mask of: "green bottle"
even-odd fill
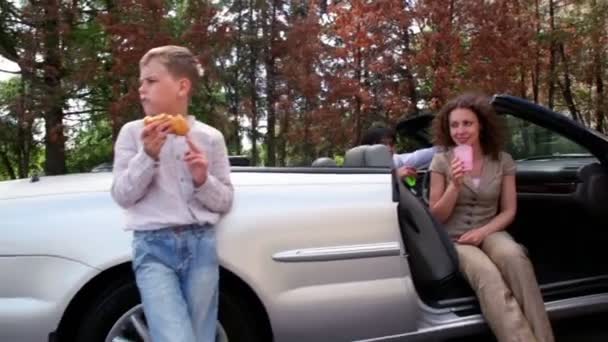
[[[416,184],[416,177],[412,176],[406,176],[404,179],[405,183],[410,187],[414,187]]]

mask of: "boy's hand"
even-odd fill
[[[167,135],[171,126],[171,122],[154,122],[144,127],[143,131],[141,136],[144,144],[144,151],[152,158],[157,161],[158,161],[161,148],[166,140]]]
[[[403,179],[406,177],[415,177],[417,176],[417,172],[416,168],[411,167],[407,166],[402,166],[397,170],[397,174],[399,179]]]
[[[205,153],[197,146],[191,141],[189,136],[186,140],[190,149],[185,155],[184,161],[185,161],[192,175],[193,179],[194,186],[197,188],[201,186],[206,182],[208,174],[208,161]]]

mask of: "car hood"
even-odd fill
[[[16,198],[44,196],[60,194],[86,192],[109,191],[113,177],[111,173],[91,173],[89,174],[75,174],[59,176],[51,176],[41,177],[36,182],[29,179],[22,179],[0,182],[0,200]]]
[[[56,176],[45,176],[36,181],[29,179],[23,179],[0,182],[0,200],[67,194],[99,192],[109,192],[112,182],[112,173],[107,172],[75,174]],[[246,168],[231,174],[231,178],[235,187],[250,186],[271,186],[324,184],[339,185],[386,182],[386,173],[367,174],[363,173],[355,174],[345,173],[340,174],[328,172],[307,173],[303,172],[275,172],[260,172],[253,167],[249,173]]]

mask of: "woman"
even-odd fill
[[[432,214],[445,225],[448,233],[455,242],[462,272],[478,297],[482,312],[495,335],[499,341],[555,341],[531,263],[520,246],[505,230],[515,217],[517,205],[515,179],[516,166],[510,155],[502,151],[502,131],[497,117],[487,97],[475,94],[464,94],[452,100],[444,106],[433,122],[435,144],[442,149],[434,157],[430,167],[431,173],[430,206]],[[454,148],[458,145],[469,145],[472,152],[472,169],[465,172],[463,161],[456,157]]]

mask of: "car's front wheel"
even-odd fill
[[[83,317],[78,329],[76,341],[81,342],[146,342],[150,341],[147,327],[136,285],[131,281],[125,280],[117,282],[101,294]],[[216,338],[216,342],[250,342],[262,341],[254,323],[255,319],[252,312],[231,293],[225,290],[220,290],[219,318]]]

